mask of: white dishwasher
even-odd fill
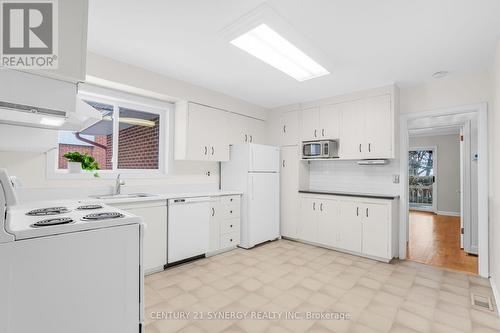
[[[168,220],[167,243],[167,265],[203,255],[208,252],[209,244],[209,197],[196,197],[192,198],[177,198],[168,200]]]

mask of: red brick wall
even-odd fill
[[[124,130],[120,130],[118,142],[118,169],[157,169],[159,165],[159,118],[154,119],[156,126],[152,127],[138,126],[132,126]]]
[[[154,127],[134,126],[120,131],[119,136],[118,169],[157,169],[159,166],[159,130],[158,117],[154,121],[158,124]],[[59,158],[58,165],[59,169],[67,169],[67,160],[62,156],[67,152],[75,152],[86,153],[94,157],[99,164],[100,169],[112,170],[112,151],[113,139],[112,135],[102,136],[95,136],[95,142],[108,146],[107,150],[93,146],[59,144]]]

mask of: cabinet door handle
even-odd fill
[[[248,136],[249,135],[245,134],[245,142],[248,142]]]
[[[286,133],[286,125],[283,125],[283,133]]]
[[[371,143],[369,143],[368,146],[368,151],[371,152]]]
[[[362,152],[362,144],[359,144],[359,152]]]
[[[359,207],[357,207],[356,210],[356,215],[359,216]]]
[[[322,134],[323,138],[325,135],[325,131],[326,130],[322,129]]]
[[[366,217],[370,216],[369,215],[368,213],[369,209],[367,207],[366,210]]]
[[[253,142],[253,136],[252,135],[248,136],[250,137],[250,143]]]
[[[323,203],[320,203],[320,211],[323,211]]]
[[[230,227],[231,228],[234,226],[231,224]]]
[[[204,149],[204,154],[207,155],[208,149],[208,147],[206,146],[204,147],[205,151]]]
[[[212,207],[212,217],[215,216],[215,209],[216,208]]]
[[[211,148],[211,154],[214,155],[214,150],[215,152],[213,145]]]
[[[316,208],[316,204],[317,203],[313,202],[313,210],[317,209]]]
[[[317,135],[317,129],[315,129],[314,132],[314,136],[316,139]]]
[[[283,160],[282,163],[282,167],[285,167],[285,160]]]

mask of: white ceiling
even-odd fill
[[[404,86],[429,80],[433,71],[450,70],[451,75],[487,71],[492,65],[496,40],[500,34],[500,0],[272,0],[266,1],[287,20],[310,44],[323,53],[329,63],[324,65],[332,74],[320,78],[299,82],[229,44],[220,34],[220,30],[260,4],[263,0],[142,0],[90,0],[88,45],[90,51],[236,97],[266,107],[273,107],[312,100],[395,82]]]

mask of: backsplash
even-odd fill
[[[311,161],[309,167],[309,188],[315,190],[331,190],[372,193],[381,194],[399,194],[400,190],[400,184],[393,184],[393,175],[399,175],[400,171],[398,161],[391,161],[386,165],[372,165],[366,166],[358,165],[356,161]]]

